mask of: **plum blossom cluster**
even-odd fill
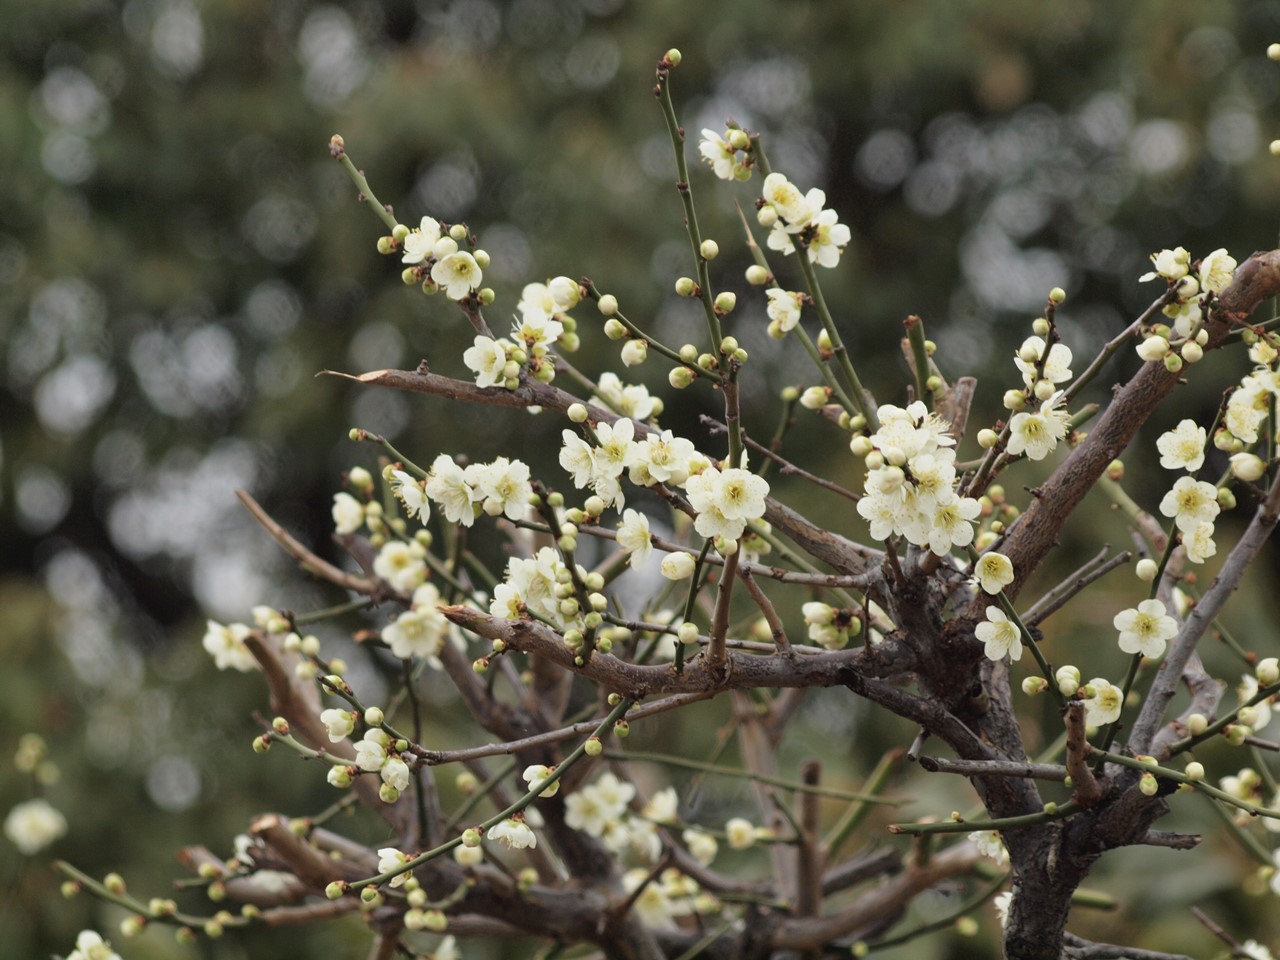
[[[738,127],[729,127],[722,136],[709,128],[704,128],[698,146],[700,156],[703,162],[707,163],[718,178],[730,181],[743,181],[750,178],[753,167],[750,156],[751,144],[749,135]]]
[[[769,484],[758,475],[737,467],[718,468],[696,450],[692,442],[666,431],[649,431],[638,441],[634,422],[624,417],[612,422],[600,422],[594,428],[594,446],[572,430],[565,429],[559,460],[562,467],[571,474],[575,487],[591,489],[605,506],[622,507],[626,501],[621,482],[624,472],[632,483],[642,486],[661,484],[684,488],[695,515],[694,527],[701,536],[736,543],[742,537],[749,523],[763,517]],[[633,513],[627,523],[627,539],[632,553],[648,540],[635,525],[648,523]]]
[[[809,261],[828,268],[837,267],[842,252],[853,238],[849,227],[839,222],[837,212],[825,208],[826,196],[823,190],[814,187],[804,194],[781,173],[770,173],[764,180],[762,198],[758,205],[757,219],[760,224],[770,230],[767,241],[769,249],[789,255],[795,252],[797,245],[806,250]]]
[[[433,218],[424,215],[416,228],[396,225],[391,236],[380,241],[378,249],[388,254],[402,249],[402,262],[408,265],[403,276],[407,283],[422,281],[425,292],[443,291],[451,300],[465,300],[479,289],[489,257],[482,249],[472,252],[460,249],[459,243],[468,239],[468,232],[464,226],[456,225],[446,231],[445,226]]]
[[[1225,289],[1232,279],[1238,262],[1222,247],[1203,257],[1198,263],[1193,263],[1189,252],[1183,246],[1172,249],[1164,249],[1150,255],[1154,269],[1141,277],[1142,281],[1162,279],[1168,284],[1167,302],[1162,308],[1163,315],[1173,324],[1156,324],[1145,331],[1145,339],[1136,347],[1139,354],[1145,361],[1163,361],[1171,371],[1178,371],[1184,363],[1194,363],[1202,359],[1209,334],[1202,326],[1214,297]]]
[[[509,337],[496,339],[480,333],[463,355],[463,363],[474,373],[477,387],[503,386],[507,389],[516,389],[524,372],[540,382],[549,383],[555,378],[555,359],[549,350],[558,343],[570,352],[577,348],[576,323],[566,314],[580,301],[581,293],[577,282],[562,276],[545,283],[531,283],[525,286],[517,306],[520,315],[513,323]]]
[[[879,408],[880,428],[869,437],[855,436],[853,443],[871,451],[865,454],[867,469],[863,495],[856,506],[859,514],[871,525],[871,536],[879,541],[902,535],[911,544],[924,547],[943,557],[954,547],[965,547],[974,541],[973,522],[982,510],[976,498],[960,496],[956,491],[955,440],[948,433],[949,424],[930,412],[923,402],[917,401],[904,408],[886,404]]]

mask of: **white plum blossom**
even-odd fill
[[[695,828],[686,828],[682,834],[682,838],[691,855],[704,866],[708,866],[715,858],[718,852],[718,844],[715,838],[711,835]]]
[[[464,365],[476,374],[476,386],[483,388],[492,387],[505,381],[504,373],[508,360],[506,349],[502,342],[483,335],[476,335],[471,347],[464,351],[463,356]]]
[[[507,847],[515,849],[534,848],[538,845],[536,835],[521,815],[517,814],[490,827],[486,835],[488,839],[502,841]]]
[[[399,792],[403,792],[408,788],[410,781],[410,772],[406,763],[397,756],[389,756],[379,771],[382,781]]]
[[[388,760],[387,748],[390,742],[389,735],[383,730],[376,728],[369,728],[360,740],[355,743],[356,754],[355,765],[367,772],[378,772]]]
[[[987,830],[983,831],[974,831],[968,834],[968,838],[975,846],[980,854],[995,861],[997,866],[1003,866],[1007,859],[1007,851],[1003,843],[1002,836],[998,830]]]
[[[973,541],[974,533],[972,521],[976,519],[982,509],[976,499],[967,497],[961,498],[952,496],[950,500],[936,506],[929,530],[928,543],[931,551],[939,556],[946,556],[953,546],[966,546]]]
[[[604,833],[606,825],[617,821],[623,816],[635,794],[635,788],[630,784],[620,780],[612,772],[605,772],[593,783],[580,788],[565,799],[565,822],[570,827],[598,837]]]
[[[63,814],[42,797],[16,804],[10,811],[4,821],[4,833],[23,855],[30,856],[62,837],[67,832],[68,824]]]
[[[411,230],[402,243],[403,254],[402,262],[408,264],[417,264],[431,256],[436,245],[441,239],[442,234],[439,222],[430,217],[424,216],[421,220],[419,226]]]
[[[416,543],[407,543],[400,541],[390,541],[384,545],[374,559],[373,568],[375,574],[400,593],[411,593],[426,580],[427,573],[426,564],[422,558],[423,548]]]
[[[1014,456],[1024,454],[1029,460],[1038,461],[1047,457],[1067,434],[1070,418],[1066,410],[1061,406],[1063,394],[1060,390],[1044,401],[1037,412],[1021,412],[1014,415],[1009,422],[1010,435],[1007,446],[1008,453]]]
[[[479,287],[483,276],[482,271],[472,254],[464,251],[451,254],[442,258],[431,269],[431,280],[445,292],[446,296],[453,300],[463,300],[474,290]]]
[[[537,785],[551,776],[555,769],[542,764],[534,764],[526,767],[522,774],[522,778],[531,790]],[[559,790],[561,781],[557,779],[540,791],[539,796],[544,798],[554,796]]]
[[[649,871],[640,868],[627,871],[623,876],[623,888],[629,895],[639,891],[632,906],[637,916],[647,927],[670,928],[675,910],[662,884],[650,882]]]
[[[471,465],[466,469],[465,474],[476,500],[481,501],[483,511],[490,516],[504,515],[511,520],[522,520],[527,513],[533,492],[530,468],[523,461],[499,457],[490,463]]]
[[[1000,593],[1002,589],[1012,583],[1015,578],[1012,562],[1003,554],[990,551],[981,555],[974,565],[973,578],[985,593],[993,595]]]
[[[741,536],[749,521],[763,517],[769,485],[762,477],[738,468],[730,468],[722,471],[709,467],[701,473],[688,479],[686,486],[689,502],[697,514],[694,527],[702,537],[723,537],[736,540]]]
[[[1217,491],[1213,484],[1196,480],[1188,475],[1178,479],[1159,505],[1160,512],[1167,517],[1174,518],[1177,528],[1184,533],[1194,530],[1199,523],[1214,521],[1221,509],[1217,499]]]
[[[517,304],[517,309],[523,318],[540,316],[545,319],[553,317],[560,309],[550,287],[546,284],[534,282],[525,285],[522,290],[520,299]]]
[[[728,844],[733,849],[745,849],[754,845],[758,836],[756,828],[749,820],[736,816],[725,823],[725,832]]]
[[[1204,450],[1207,437],[1205,428],[1196,424],[1194,420],[1184,418],[1175,428],[1161,435],[1157,440],[1157,449],[1161,455],[1160,464],[1164,469],[1179,470],[1184,469],[1191,472],[1199,470],[1204,461]]]
[[[975,627],[975,637],[985,645],[984,654],[990,660],[999,661],[1007,654],[1012,662],[1019,660],[1023,651],[1020,631],[1016,623],[1009,619],[999,606],[988,606],[985,612],[986,620]]]
[[[698,146],[702,160],[707,163],[717,178],[731,181],[737,178],[735,172],[738,166],[735,148],[712,129],[704,128]]]
[[[512,325],[512,338],[531,349],[551,346],[561,335],[564,329],[563,324],[537,309],[536,311],[526,311],[520,321]]]
[[[1248,708],[1252,713],[1247,725],[1256,733],[1260,732],[1270,725],[1272,718],[1272,712],[1270,699],[1264,699]],[[1254,674],[1243,674],[1237,689],[1238,700],[1243,704],[1247,703],[1257,695],[1259,690],[1259,682]],[[1280,833],[1280,821],[1273,821],[1267,820],[1268,826]]]
[[[347,738],[354,730],[355,723],[353,715],[350,711],[334,708],[330,708],[322,711],[320,715],[321,722],[325,725],[327,734],[330,742],[340,742]]]
[[[664,430],[660,434],[651,432],[633,448],[633,460],[628,471],[629,480],[638,485],[649,486],[655,483],[682,485],[689,479],[696,450],[692,442],[682,437],[675,437],[670,430]]]
[[[252,629],[243,623],[232,623],[225,626],[211,619],[207,623],[207,628],[202,640],[203,647],[214,658],[217,669],[221,670],[232,669],[242,672],[248,672],[257,668],[257,662],[244,640],[252,633]]]
[[[97,932],[87,930],[79,933],[76,940],[76,949],[68,955],[67,960],[121,960],[120,956],[112,949],[110,943],[105,941]]]
[[[1269,948],[1252,939],[1248,939],[1241,944],[1240,949],[1241,954],[1253,960],[1274,960],[1273,955]],[[1267,818],[1263,818],[1265,824],[1270,824],[1277,821]]]
[[[1119,718],[1123,704],[1122,689],[1112,684],[1104,678],[1094,678],[1087,684],[1094,692],[1094,696],[1084,701],[1085,705],[1085,721],[1088,726],[1101,727],[1113,722]]]
[[[381,635],[395,656],[402,660],[417,656],[425,659],[434,667],[440,669],[439,653],[448,635],[449,623],[437,607],[440,597],[437,589],[432,583],[424,583],[415,589],[411,608],[398,616],[395,621],[382,630]]]
[[[377,851],[379,858],[377,870],[379,874],[388,873],[403,868],[412,858],[394,847],[381,848]],[[398,887],[404,884],[411,875],[411,871],[402,871],[390,880],[390,887]]]
[[[1026,388],[1033,388],[1041,380],[1046,380],[1055,385],[1070,380],[1073,374],[1070,368],[1073,354],[1067,345],[1059,342],[1052,345],[1045,356],[1046,341],[1038,336],[1032,336],[1025,340],[1015,355],[1015,364],[1022,374]],[[1037,376],[1037,362],[1044,359],[1043,368]]]
[[[335,532],[339,535],[346,535],[356,532],[365,522],[364,507],[354,496],[344,492],[335,493],[331,514],[335,527]]]
[[[1139,278],[1143,282],[1160,277],[1170,281],[1177,281],[1188,274],[1190,262],[1190,254],[1184,247],[1178,247],[1174,249],[1164,249],[1150,255],[1155,269]]]
[[[661,406],[660,400],[651,396],[645,385],[625,385],[617,375],[611,372],[605,372],[600,375],[595,390],[596,397],[620,415],[636,421],[645,421],[656,415]]]
[[[1214,530],[1214,523],[1207,521],[1200,521],[1193,526],[1190,531],[1182,531],[1182,544],[1190,561],[1196,563],[1202,563],[1209,558],[1215,555],[1217,551],[1216,543],[1213,538]]]
[[[473,525],[475,518],[474,505],[478,499],[464,470],[448,454],[440,454],[433,462],[425,489],[428,497],[439,507],[448,521],[469,527]]]
[[[765,292],[768,299],[767,314],[770,319],[778,324],[778,329],[783,333],[788,332],[795,328],[799,322],[801,314],[801,305],[805,294],[783,290],[779,288],[771,288]]]
[[[773,172],[765,178],[762,188],[763,200],[775,210],[778,216],[789,223],[804,224],[825,205],[825,193],[816,189],[807,197],[781,173]]]
[[[392,490],[395,496],[402,501],[410,518],[417,517],[424,525],[430,518],[430,505],[422,483],[403,470],[392,470]]]
[[[633,509],[629,508],[624,511],[617,535],[618,546],[629,555],[629,564],[634,569],[638,569],[646,563],[652,552],[652,539],[648,516]]]
[[[1177,621],[1167,614],[1163,602],[1155,598],[1141,601],[1137,608],[1126,609],[1114,617],[1113,624],[1119,632],[1119,646],[1124,653],[1139,654],[1151,658],[1159,657],[1165,650],[1167,641],[1177,635]]]
[[[1212,293],[1219,294],[1231,283],[1237,264],[1236,260],[1228,254],[1225,248],[1219,248],[1201,259],[1199,271],[1199,281],[1201,288]]]
[[[576,487],[583,488],[589,484],[595,471],[594,454],[593,448],[572,430],[566,429],[562,431],[563,444],[559,456],[559,463],[571,476]]]
[[[676,822],[678,815],[678,797],[674,787],[666,787],[653,795],[645,806],[643,812],[643,816],[657,823],[669,824]]]

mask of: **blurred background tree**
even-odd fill
[[[247,750],[260,690],[254,678],[211,678],[198,638],[204,615],[241,620],[254,602],[305,609],[325,603],[242,513],[231,492],[243,486],[309,543],[325,545],[330,499],[343,469],[372,459],[345,439],[350,425],[381,432],[424,463],[465,435],[477,460],[519,443],[523,422],[312,378],[317,371],[417,365],[457,374],[471,332],[455,309],[398,284],[396,269],[373,249],[379,230],[324,147],[334,131],[406,223],[426,214],[471,224],[494,259],[486,278],[509,305],[528,280],[588,275],[670,341],[693,318],[670,284],[687,267],[668,141],[649,90],[654,60],[673,44],[686,54],[675,87],[689,133],[732,119],[764,133],[774,166],[802,186],[821,185],[856,239],[826,290],[873,380],[884,391],[901,382],[897,326],[908,312],[923,315],[949,372],[990,371],[978,408],[993,417],[1009,374],[1008,353],[1055,284],[1070,294],[1059,321],[1076,354],[1116,332],[1155,295],[1137,283],[1150,251],[1182,243],[1198,256],[1222,245],[1239,257],[1274,244],[1280,180],[1265,145],[1279,131],[1280,72],[1264,55],[1280,31],[1280,2],[1041,3],[1030,0],[842,4],[745,0],[730,5],[657,0],[366,0],[349,3],[217,0],[20,0],[0,5],[0,604],[0,746],[6,765],[21,732],[42,732],[62,776],[44,790],[72,824],[53,851],[163,893],[174,849],[196,839],[224,848],[261,805],[303,813],[331,798]],[[1122,894],[1124,911],[1098,920],[1110,940],[1144,937],[1153,948],[1211,942],[1182,912],[1143,933],[1153,904],[1196,900],[1242,931],[1280,934],[1270,903],[1234,897],[1244,862],[1220,839],[1193,872]],[[67,951],[81,926],[119,920],[86,901],[62,904],[44,858],[26,861],[8,847],[0,860],[0,928],[14,957]],[[770,431],[769,406],[782,384],[809,382],[796,356],[765,350],[764,304],[743,283],[733,329],[763,371],[744,396],[747,428]],[[219,958],[358,954],[359,929],[340,927],[208,949]],[[720,277],[740,278],[747,261],[734,211],[700,168],[704,233],[721,241]],[[904,731],[851,732],[859,710],[835,700],[813,702],[808,722],[851,734],[831,751],[872,761]],[[1234,615],[1275,653],[1266,583]],[[987,956],[991,941],[940,940],[910,956]],[[697,436],[696,403],[669,403],[665,425]],[[0,810],[30,795],[29,783],[5,766]],[[129,957],[173,955],[163,934],[128,946]],[[1122,865],[1167,870],[1170,852],[1141,850]],[[602,339],[585,330],[581,367],[600,370]],[[1089,627],[1088,611],[1055,624],[1049,643]],[[1218,397],[1188,389],[1187,415],[1211,411]],[[1095,551],[1107,518],[1079,533],[1081,551]],[[830,435],[806,423],[796,435],[819,451]],[[524,442],[521,455],[537,465],[553,459]]]

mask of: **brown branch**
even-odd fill
[[[795,657],[771,655],[759,656],[730,650],[719,666],[700,656],[687,663],[679,675],[668,664],[638,665],[597,651],[580,666],[574,663],[574,654],[555,631],[537,622],[499,619],[467,606],[440,607],[442,613],[456,624],[487,639],[498,639],[523,652],[543,656],[609,690],[633,699],[680,693],[702,693],[761,687],[795,687],[848,685],[848,680],[840,672],[842,667],[856,667],[860,674],[871,677],[890,676],[909,670],[913,654],[904,644],[889,638],[874,646]]]
[[[1064,781],[1067,774],[1066,768],[1060,765],[998,760],[959,760],[923,755],[918,757],[918,762],[921,768],[929,772],[951,773],[966,776],[996,776],[1035,779],[1060,782]]]
[[[1073,798],[1085,809],[1095,806],[1103,798],[1104,790],[1095,777],[1087,761],[1090,754],[1090,745],[1087,738],[1085,723],[1085,705],[1083,701],[1074,700],[1067,703],[1064,718],[1067,732],[1065,766],[1073,784]]]
[[[1107,561],[1106,556],[1110,547],[1105,545],[1099,554],[1068,576],[1064,581],[1050,590],[1022,615],[1024,623],[1028,626],[1035,626],[1042,622],[1091,584],[1117,567],[1132,560],[1132,554],[1126,550]]]
[[[874,929],[888,917],[896,915],[923,891],[947,879],[970,872],[981,857],[971,843],[965,842],[948,848],[921,865],[909,865],[900,873],[857,899],[852,905],[838,913],[818,918],[799,918],[782,921],[771,940],[775,950],[816,950],[838,937],[850,934],[856,937],[863,929]]]
[[[799,822],[801,827],[797,860],[797,874],[795,910],[797,916],[817,916],[821,907],[823,856],[819,841],[820,820],[819,797],[810,791],[799,798]],[[818,761],[812,760],[805,763],[801,771],[802,781],[811,786],[818,786],[822,766]]]
[[[360,872],[354,871],[347,877],[338,867],[338,863],[316,849],[292,832],[286,819],[277,814],[265,814],[256,818],[250,826],[250,834],[262,839],[271,853],[282,861],[295,877],[314,891],[322,891],[329,882],[342,879],[354,880],[360,878]]]
[[[426,765],[433,766],[457,762],[466,762],[491,756],[510,755],[524,750],[558,743],[591,733],[600,723],[599,717],[569,725],[562,728],[518,739],[480,746],[446,751],[430,750],[415,744],[411,746],[410,752],[414,757],[414,765]],[[628,722],[633,722],[709,698],[713,693],[709,691],[697,693],[676,695],[634,708],[627,713]]]
[[[535,406],[565,414],[571,404],[585,402],[558,387],[528,380],[515,390],[477,387],[474,383],[436,375],[421,367],[418,371],[378,370],[356,376],[326,369],[317,375],[335,376],[363,384],[440,396],[453,400],[516,408]],[[814,557],[849,575],[865,573],[879,562],[879,552],[855,543],[815,524],[792,509],[771,498],[767,498],[764,518]],[[590,420],[610,422],[620,419],[618,415],[595,404],[586,403]],[[653,430],[642,422],[635,422],[635,433],[639,439]]]
[[[750,572],[739,569],[739,576],[748,592],[760,610],[770,628],[772,638],[778,652],[782,654],[787,654],[791,648],[784,626],[774,606],[762,589],[756,582]]]
[[[1052,474],[1007,535],[1003,551],[1012,561],[1017,579],[1005,591],[1012,600],[1051,549],[1057,544],[1064,523],[1110,463],[1121,454],[1137,431],[1180,381],[1178,375],[1168,371],[1161,363],[1146,362],[1114,398],[1086,438]],[[1254,254],[1237,268],[1231,285],[1222,292],[1206,326],[1209,335],[1208,350],[1223,344],[1233,324],[1247,317],[1260,303],[1280,292],[1280,250]]]
[[[1165,711],[1176,690],[1177,684],[1197,644],[1231,594],[1237,589],[1245,572],[1280,520],[1280,478],[1272,486],[1243,535],[1229,553],[1213,583],[1190,612],[1157,672],[1130,734],[1129,747],[1135,753],[1148,754]]]
[[[339,569],[316,555],[275,522],[247,491],[237,490],[235,494],[250,513],[288,553],[298,560],[301,569],[345,589],[368,596],[379,598],[396,595],[387,586],[379,580],[355,576]],[[409,599],[400,597],[406,605]]]

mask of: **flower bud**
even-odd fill
[[[643,364],[647,358],[648,350],[648,341],[641,339],[630,339],[621,349],[621,359],[624,365],[628,367]]]
[[[1142,360],[1149,362],[1159,360],[1168,354],[1170,349],[1168,341],[1164,338],[1159,336],[1153,336],[1144,340],[1136,347],[1136,351]]]
[[[1158,571],[1158,564],[1152,558],[1144,558],[1139,560],[1135,567],[1135,573],[1140,580],[1148,583],[1153,581]]]
[[[328,884],[325,889],[325,896],[331,900],[336,900],[341,898],[347,891],[347,882],[338,880],[340,881],[334,881]]]
[[[802,393],[799,401],[801,406],[813,410],[819,409],[827,403],[830,397],[830,393],[829,388],[822,386],[813,386],[808,388]]]
[[[1024,391],[1014,389],[1010,389],[1005,392],[1002,399],[1003,406],[1007,409],[1013,411],[1018,411],[1024,408],[1026,404],[1026,397]]]
[[[1025,678],[1022,682],[1022,689],[1023,693],[1029,696],[1036,696],[1048,689],[1049,683],[1044,677],[1032,675]]]
[[[690,297],[695,295],[697,290],[697,286],[692,278],[685,276],[680,278],[675,282],[674,289],[679,296]]]
[[[702,240],[699,251],[703,259],[709,261],[715,259],[719,254],[720,250],[717,242],[711,239]]]
[[[1230,468],[1233,475],[1244,482],[1254,482],[1258,480],[1266,473],[1266,463],[1261,458],[1251,453],[1236,453],[1229,458]]]
[[[1226,487],[1217,488],[1216,499],[1220,507],[1224,510],[1229,510],[1234,509],[1237,504],[1236,498],[1232,490]]]
[[[1260,685],[1266,687],[1274,684],[1280,681],[1280,660],[1274,657],[1260,660],[1255,669],[1255,675]]]
[[[603,751],[603,744],[598,736],[592,736],[584,743],[584,751],[586,755],[593,757],[599,756]]]
[[[601,314],[607,317],[611,317],[618,311],[619,307],[616,297],[610,294],[607,294],[600,297],[598,304],[598,308]]]
[[[1149,797],[1155,795],[1158,789],[1158,782],[1155,776],[1150,773],[1144,773],[1139,782],[1139,789],[1144,795]]]
[[[1184,343],[1180,351],[1181,357],[1186,363],[1195,363],[1203,359],[1204,353],[1202,347],[1194,341]]]
[[[722,315],[730,313],[736,308],[736,294],[730,291],[726,291],[719,294],[714,301],[714,306],[717,313]]]
[[[611,316],[604,324],[604,334],[611,340],[620,340],[628,335],[627,327],[620,321]]]
[[[625,739],[629,734],[629,722],[625,719],[620,719],[614,722],[613,731],[614,735],[621,739]]]
[[[1208,720],[1203,714],[1197,713],[1192,713],[1187,719],[1186,726],[1191,736],[1199,736],[1203,734],[1208,727]]]
[[[745,271],[745,277],[748,283],[754,286],[758,286],[766,284],[769,280],[770,275],[768,270],[764,267],[758,264],[753,264]]]
[[[378,253],[385,255],[395,252],[396,246],[394,239],[389,236],[383,236],[378,239],[376,246]]]
[[[1048,320],[1042,316],[1034,320],[1032,325],[1033,333],[1038,336],[1045,337],[1050,333],[1051,326]]]
[[[760,225],[767,229],[771,228],[777,223],[779,216],[775,207],[770,204],[766,204],[757,211],[757,220]]]
[[[1171,373],[1176,373],[1180,372],[1184,364],[1183,359],[1178,355],[1173,353],[1169,353],[1164,356],[1164,365],[1167,371]]]
[[[1205,775],[1205,770],[1202,764],[1196,761],[1191,761],[1186,766],[1184,770],[1185,775],[1190,779],[1196,781],[1202,780]]]
[[[675,389],[684,389],[688,387],[697,376],[689,367],[679,366],[681,367],[674,367],[668,374],[668,382]]]
[[[984,428],[977,433],[977,441],[982,449],[990,449],[995,446],[998,441],[998,435],[995,430],[988,428]]]
[[[682,60],[682,56],[681,51],[677,48],[670,48],[666,53],[664,59],[671,67],[678,67]]]

